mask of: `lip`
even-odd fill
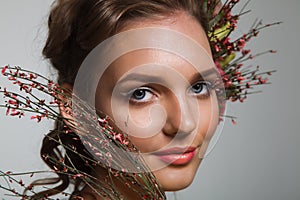
[[[174,165],[185,165],[189,163],[193,158],[195,154],[196,148],[197,147],[184,147],[186,148],[178,147],[173,147],[175,148],[171,148],[161,151],[155,152],[154,155],[155,155],[161,160],[167,163]]]

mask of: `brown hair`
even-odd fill
[[[198,20],[205,30],[207,25],[205,16],[202,12],[202,0],[57,0],[54,5],[50,14],[48,23],[49,29],[49,33],[47,41],[43,51],[44,56],[49,59],[51,63],[59,72],[59,83],[66,83],[73,84],[77,72],[80,65],[89,52],[97,45],[109,37],[117,33],[119,29],[125,22],[139,18],[152,18],[156,16],[160,16],[172,13],[179,10],[185,11]]]
[[[48,24],[49,30],[48,37],[43,52],[44,57],[49,59],[52,65],[58,72],[58,80],[59,84],[67,83],[72,85],[79,67],[90,51],[100,43],[109,37],[117,33],[124,24],[129,21],[141,18],[152,18],[169,15],[178,11],[183,11],[196,18],[205,30],[207,29],[206,13],[203,13],[203,0],[56,0],[53,5],[49,18]],[[42,145],[41,154],[43,160],[53,169],[60,167],[48,158],[51,157],[57,160],[64,159],[58,149],[59,144],[54,140],[59,139],[63,142],[65,146],[76,146],[79,153],[87,157],[91,157],[80,141],[73,139],[77,134],[64,134],[62,130],[64,125],[63,122],[57,122],[57,128],[51,132],[45,137]],[[59,193],[66,189],[70,183],[70,176],[63,174],[58,174],[59,178],[54,181],[50,181],[44,180],[44,184],[49,184],[62,182],[60,185],[53,189],[42,192],[33,197],[32,199],[38,199],[43,197],[47,194],[52,195]],[[90,174],[91,167],[85,164],[84,160],[76,154],[66,150],[68,157],[64,164],[69,165],[71,161],[78,170]],[[80,179],[77,179],[75,186],[75,192],[79,190]]]

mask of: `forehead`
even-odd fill
[[[145,18],[138,19],[127,22],[120,30],[120,32],[129,30],[134,29],[150,27],[164,28],[176,31],[181,33],[193,40],[199,45],[201,45],[207,52],[211,57],[211,52],[210,47],[206,33],[199,22],[192,16],[183,11],[178,11],[173,14],[168,15],[158,19],[157,18],[153,19]]]
[[[127,53],[114,61],[107,71],[111,77],[120,78],[125,73],[126,73],[135,67],[149,63],[153,63],[174,68],[177,71],[181,73],[196,73],[195,70],[199,72],[204,71],[210,68],[215,68],[211,57],[211,53],[208,40],[205,32],[198,21],[193,17],[183,12],[177,12],[177,13],[160,18],[160,20],[156,19],[139,19],[128,22],[121,30],[120,32],[124,32],[134,30],[140,30],[150,28],[166,29],[170,31],[170,33],[163,32],[157,32],[151,35],[148,31],[144,31],[145,37],[132,42],[136,44],[139,43],[144,43],[140,40],[150,40],[156,48],[154,49],[142,49]],[[193,62],[188,62],[190,61],[189,57],[198,57],[197,61]],[[173,31],[177,34],[173,35],[171,31]],[[177,32],[178,33],[183,35],[178,37]],[[196,69],[192,66],[196,64]],[[194,46],[198,46],[200,48],[195,48]],[[183,41],[187,39],[187,43]],[[160,49],[161,45],[164,49]]]

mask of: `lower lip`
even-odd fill
[[[161,155],[157,155],[159,159],[165,162],[169,163],[173,165],[184,165],[189,163],[193,158],[195,154],[195,151],[190,151],[192,152],[188,152],[180,154],[171,154]]]

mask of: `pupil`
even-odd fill
[[[136,90],[133,94],[133,96],[134,98],[139,100],[144,98],[145,96],[145,91],[143,90]]]
[[[194,91],[194,92],[198,93],[202,91],[203,87],[204,86],[200,83],[195,84],[192,88]]]

